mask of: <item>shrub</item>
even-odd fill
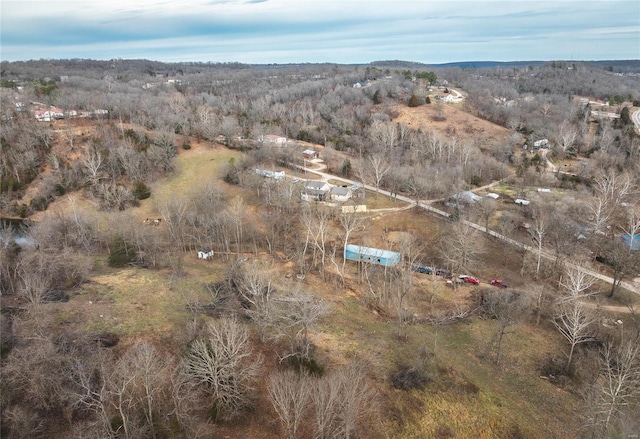
[[[136,199],[141,200],[149,198],[151,194],[151,192],[147,185],[144,182],[140,181],[136,181],[134,185],[133,195],[134,195]]]
[[[112,242],[108,258],[108,264],[113,267],[122,267],[128,264],[133,261],[135,256],[135,252],[133,248],[121,237],[116,237]]]
[[[191,147],[190,143],[184,143],[182,147],[183,147],[184,150],[188,150],[192,148]]]
[[[412,94],[408,102],[408,106],[411,107],[417,107],[421,104],[420,103],[416,95],[414,94]]]
[[[432,380],[425,371],[424,371],[414,367],[404,366],[400,366],[396,371],[391,374],[390,379],[393,388],[406,391],[414,389],[423,389]]]

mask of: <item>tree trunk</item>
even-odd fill
[[[576,345],[577,344],[573,343],[571,345],[570,352],[568,358],[567,363],[565,367],[565,372],[568,376],[569,373],[572,360],[573,352],[574,354],[574,349]]]

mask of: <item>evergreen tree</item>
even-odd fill
[[[412,94],[408,102],[408,106],[411,107],[416,107],[420,105],[419,101],[416,95],[414,94]]]
[[[378,91],[377,89],[376,92],[374,94],[372,99],[374,104],[381,104],[382,102],[382,100],[379,89]]]

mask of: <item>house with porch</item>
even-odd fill
[[[330,193],[331,187],[328,183],[321,181],[310,180],[305,182],[305,185],[301,193],[301,198],[306,201],[325,201]]]

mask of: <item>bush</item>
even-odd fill
[[[151,194],[151,191],[145,183],[141,181],[137,181],[134,186],[133,193],[134,197],[139,200],[141,200],[149,198]]]
[[[184,143],[182,147],[183,147],[184,150],[188,150],[191,149],[191,145],[188,143]]]
[[[396,371],[391,374],[390,378],[392,387],[396,389],[407,391],[409,390],[416,389],[422,390],[431,380],[431,379],[425,371],[413,367],[405,366],[400,366]]]
[[[408,102],[408,106],[411,107],[417,107],[421,104],[420,103],[416,95],[414,94],[412,94]]]
[[[122,267],[128,264],[134,260],[135,256],[135,252],[133,248],[121,237],[116,237],[112,242],[108,258],[108,264],[113,267]]]
[[[315,359],[296,355],[293,355],[287,359],[290,366],[298,369],[301,371],[305,371],[312,375],[317,376],[322,376],[324,372],[324,367],[318,363]]]
[[[65,194],[66,193],[66,189],[62,184],[58,183],[54,186],[54,192],[57,196],[61,196]]]

